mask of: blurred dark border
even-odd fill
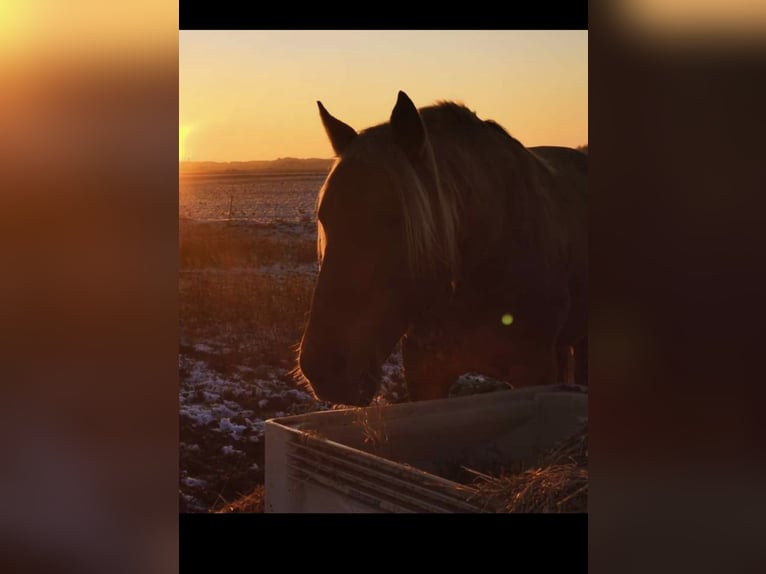
[[[658,29],[621,18],[603,8],[594,17],[590,37],[590,228],[590,437],[589,562],[593,572],[633,571],[674,572],[762,571],[764,565],[758,542],[759,519],[766,509],[758,485],[764,483],[762,412],[764,288],[763,211],[766,106],[766,51],[762,38],[744,32],[687,27]]]
[[[167,572],[177,570],[178,558],[178,261],[178,16],[172,4],[95,3],[9,0],[3,14],[15,28],[4,38],[0,58],[0,280],[0,542],[0,572]]]

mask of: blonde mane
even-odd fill
[[[513,235],[526,237],[530,245],[550,255],[558,254],[563,247],[563,237],[551,233],[555,208],[542,179],[551,173],[544,164],[495,122],[482,120],[463,105],[450,102],[441,102],[420,110],[429,141],[425,170],[429,177],[423,177],[396,146],[391,136],[390,124],[386,123],[362,131],[331,169],[330,174],[344,161],[366,162],[384,176],[396,193],[401,209],[409,270],[416,277],[438,267],[447,267],[453,279],[459,279],[462,270],[461,242],[472,238],[466,236],[471,225],[482,225],[490,243],[506,240],[509,225],[514,228]],[[317,252],[321,264],[326,242],[322,224],[318,221]],[[317,212],[322,203],[330,177],[328,177],[317,198]]]

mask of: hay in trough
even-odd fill
[[[556,513],[587,512],[588,478],[588,455],[587,438],[588,434],[587,426],[552,449],[542,454],[536,466],[519,473],[492,476],[468,469],[477,479],[474,485],[478,490],[477,496],[499,512],[530,513]]]

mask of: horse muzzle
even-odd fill
[[[314,348],[305,345],[301,350],[299,361],[300,367],[317,397],[321,400],[337,404],[360,406],[365,406],[370,403],[377,389],[376,381],[373,376],[365,373],[360,375],[354,374],[349,368],[348,362],[344,356],[334,351],[318,351]]]

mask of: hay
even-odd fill
[[[232,503],[224,504],[223,507],[213,513],[264,513],[265,491],[263,484],[257,486],[251,493],[241,497]]]
[[[358,425],[361,429],[364,444],[371,448],[373,453],[380,455],[380,451],[381,447],[387,444],[389,440],[385,419],[383,413],[383,409],[382,404],[367,408],[357,408],[354,424]]]
[[[548,513],[587,512],[588,478],[587,463],[588,459],[587,438],[587,424],[583,429],[540,456],[535,467],[516,474],[502,474],[498,476],[491,476],[470,469],[466,469],[477,477],[474,485],[478,491],[477,497],[483,500],[487,505],[499,512],[532,513]]]

